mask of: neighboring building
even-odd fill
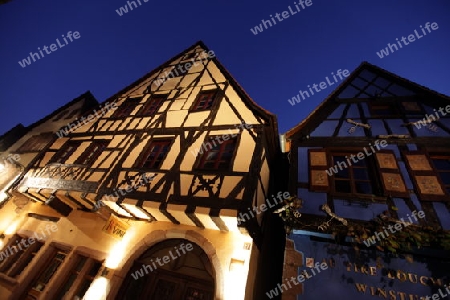
[[[1,227],[7,236],[4,249],[11,247],[24,238],[45,237],[5,258],[0,264],[0,294],[12,299],[228,299],[253,299],[259,255],[258,247],[263,247],[262,214],[250,214],[250,210],[270,201],[274,205],[281,201],[272,199],[279,192],[269,182],[272,164],[280,154],[276,118],[253,102],[203,43],[199,42],[111,97],[94,113],[87,117],[88,123],[69,132],[57,131],[59,137],[42,150],[14,191],[15,197],[31,200],[26,215],[12,216]]]
[[[0,137],[0,152],[4,152],[5,151],[10,147],[27,132],[27,128],[21,124],[19,124],[14,127],[2,135]]]
[[[277,288],[278,295],[283,288],[283,299],[371,299],[412,300],[437,298],[450,293],[446,288],[450,280],[450,98],[388,72],[368,63],[362,63],[338,88],[305,119],[284,135],[290,161],[289,191],[302,200],[299,213],[289,210],[280,213],[285,219],[286,227],[294,229],[287,239],[283,282]],[[303,281],[291,282],[293,276]]]
[[[34,163],[37,156],[59,137],[55,133],[62,127],[66,126],[91,109],[98,104],[90,92],[86,92],[53,112],[44,118],[26,127],[20,124],[14,127],[0,137],[0,208],[4,205],[5,200],[9,198],[8,190],[14,183],[15,179],[19,179],[22,172],[30,165]],[[28,201],[20,201],[17,199],[13,199],[14,202],[18,202],[28,203]],[[23,208],[23,204],[18,204],[18,210]]]

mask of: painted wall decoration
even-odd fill
[[[295,249],[303,254],[301,255],[311,261],[325,262],[329,267],[318,276],[312,277],[303,283],[303,295],[298,295],[297,299],[307,300],[326,299],[346,299],[369,300],[379,299],[400,300],[420,300],[439,292],[447,294],[446,288],[450,283],[450,257],[445,259],[439,258],[433,258],[417,255],[390,255],[374,250],[364,250],[356,251],[353,247],[338,245],[321,238],[306,236],[295,231],[287,237],[294,241]],[[308,261],[301,264],[308,267]],[[439,299],[450,299],[450,297],[444,298]]]

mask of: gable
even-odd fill
[[[410,137],[450,137],[450,115],[445,110],[450,103],[449,98],[367,63],[364,63],[356,69],[342,85],[311,114],[302,122],[287,133],[288,137],[299,135],[314,137],[373,137],[387,135]]]

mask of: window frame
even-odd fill
[[[27,287],[23,291],[22,297],[30,296],[37,299],[47,292],[46,290],[49,286],[53,286],[54,282],[58,280],[58,273],[62,272],[65,268],[65,263],[70,259],[71,249],[70,247],[62,246],[52,243],[46,250],[43,259],[46,260],[38,266],[41,271],[34,273]],[[64,257],[53,271],[44,286],[41,291],[34,288],[38,283],[42,277],[44,277],[46,271],[50,271],[54,261],[58,259],[57,256],[59,254],[64,254]]]
[[[372,118],[382,118],[384,119],[395,118],[397,119],[402,117],[403,113],[402,108],[395,102],[377,99],[378,100],[372,100],[367,102],[369,110],[369,112]],[[379,106],[383,106],[381,105],[386,106],[390,109],[390,114],[386,114],[383,110],[383,112],[379,113],[375,109],[375,107]]]
[[[140,169],[151,170],[159,170],[171,149],[174,142],[175,138],[171,137],[156,137],[151,139],[148,144],[141,153],[136,162],[135,167]],[[159,144],[167,146],[167,151],[164,155],[157,167],[155,167],[155,163],[161,151],[158,151],[150,166],[145,166],[151,153],[152,145]]]
[[[50,160],[50,163],[54,163],[65,164],[70,157],[75,153],[80,146],[81,146],[82,142],[81,140],[69,140],[64,144],[60,150],[56,151]]]
[[[432,162],[432,166],[435,170],[438,175],[438,177],[440,180],[441,186],[443,187],[444,193],[445,191],[448,195],[448,189],[450,189],[450,184],[446,185],[445,184],[440,174],[442,173],[444,173],[439,170],[434,163],[433,159],[445,159],[450,161],[450,156],[447,152],[447,154],[435,152],[431,152],[430,154],[429,152],[430,161]],[[450,173],[450,171],[447,172]]]
[[[78,158],[76,159],[74,164],[78,164],[88,166],[92,165],[108,147],[108,146],[110,142],[109,140],[93,140]],[[97,149],[93,149],[97,146],[101,147]],[[93,155],[90,157],[88,156]]]
[[[200,151],[203,147],[203,153],[200,155],[197,154],[197,161],[194,169],[200,171],[231,171],[234,163],[235,158],[237,154],[238,147],[240,140],[240,135],[235,136],[221,143],[217,143],[220,149],[218,150],[219,155],[214,159],[214,168],[205,168],[204,166],[207,161],[208,154],[214,150],[214,146],[209,149],[206,149],[206,143],[209,143],[210,140],[214,140],[217,137],[221,137],[224,135],[208,135],[203,142]],[[232,153],[228,162],[227,163],[228,165],[224,168],[219,168],[219,167],[223,153],[225,153],[224,148],[231,143],[234,145]]]
[[[167,101],[169,94],[153,94],[147,101],[139,110],[137,113],[137,116],[146,117],[148,116],[151,117],[157,114],[162,105],[165,101]],[[157,102],[155,107],[155,101]]]
[[[203,90],[198,93],[194,102],[190,110],[190,112],[196,112],[205,111],[213,109],[217,100],[218,99],[220,94],[220,90],[218,89],[212,89],[208,90]],[[212,95],[210,99],[201,106],[200,107],[201,97],[205,95],[206,94],[210,94]],[[210,105],[207,107],[206,103],[210,102]]]
[[[32,136],[25,141],[15,152],[18,153],[24,153],[39,152],[43,150],[52,142],[54,137],[54,133],[52,132],[42,132],[44,133],[37,134]]]
[[[13,254],[9,255],[7,258],[0,261],[0,273],[11,278],[16,278],[21,275],[24,270],[31,264],[36,256],[40,254],[40,251],[46,243],[42,241],[34,239],[36,241],[24,249],[18,251]],[[4,246],[1,251],[7,253],[6,251],[10,248],[14,248],[18,244],[17,241],[22,240],[28,240],[29,237],[20,235],[15,233]]]
[[[346,169],[349,169],[350,179],[347,181],[350,181],[351,192],[349,193],[342,192],[336,191],[336,181],[335,177],[336,173],[334,171],[330,181],[332,186],[330,188],[334,196],[346,196],[363,197],[361,198],[376,196],[380,196],[377,190],[377,186],[374,184],[378,174],[372,174],[375,172],[371,171],[372,163],[370,156],[366,156],[363,160],[365,164],[365,168],[361,168],[357,167],[356,169],[366,169],[369,179],[367,180],[355,180],[355,176],[353,171],[354,167],[354,162],[350,165],[345,161],[347,165]],[[328,152],[330,166],[328,169],[331,167],[337,166],[337,162],[334,161],[334,156],[344,156],[350,157],[352,154],[356,156],[362,150],[358,149],[333,149]],[[370,184],[372,190],[372,194],[364,193],[358,193],[356,189],[356,181],[367,182]],[[369,160],[365,160],[369,158]]]
[[[139,104],[143,97],[136,96],[134,97],[129,97],[122,102],[113,113],[110,118],[124,118],[129,117]]]
[[[71,299],[80,292],[86,280],[90,282],[89,288],[99,273],[103,266],[103,261],[102,261],[80,252],[76,252],[78,253],[74,253],[74,257],[71,258],[72,262],[65,268],[64,277],[60,279],[58,283],[55,283],[58,287],[55,293],[50,297],[52,298],[59,297],[56,299]],[[99,265],[96,274],[92,277],[90,273],[96,265]],[[77,269],[79,262],[84,259],[85,259],[79,271]],[[74,280],[70,284],[71,276],[75,276]],[[82,296],[83,298],[86,294],[86,290]]]

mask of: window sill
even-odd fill
[[[337,198],[348,201],[353,201],[366,202],[366,201],[370,203],[386,203],[388,197],[382,196],[369,195],[361,194],[362,195],[339,193],[333,193],[332,196],[333,198]]]

